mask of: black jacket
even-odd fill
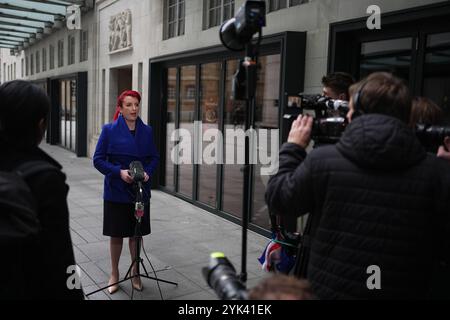
[[[450,164],[425,152],[411,130],[399,120],[384,115],[364,115],[354,120],[348,127],[337,145],[317,148],[307,156],[305,150],[294,144],[285,144],[280,151],[280,165],[278,173],[270,179],[266,194],[266,200],[271,212],[281,215],[296,216],[310,213],[313,220],[311,248],[307,274],[315,294],[321,299],[418,298],[428,295],[434,266],[435,256],[450,253],[448,245],[448,225],[450,209]],[[368,290],[367,281],[372,274],[366,269],[373,264],[381,268],[381,290]]]
[[[11,285],[11,298],[30,299],[56,299],[60,300],[73,299],[83,299],[83,294],[81,290],[69,290],[67,286],[67,279],[71,274],[66,273],[68,267],[75,264],[74,256],[69,228],[69,215],[67,203],[67,196],[69,188],[65,182],[66,177],[61,171],[51,170],[33,175],[27,182],[37,203],[38,214],[41,230],[38,239],[33,248],[26,252],[27,256],[19,261],[12,261],[4,251],[2,255],[2,270],[11,270],[9,274],[2,274],[2,279],[0,285]],[[25,162],[38,160],[47,162],[61,170],[62,166],[40,149],[36,148],[25,151],[20,151],[0,143],[0,171],[12,171]],[[20,296],[14,296],[13,292],[20,292]],[[14,288],[22,285],[27,289]],[[18,253],[12,253],[13,256]]]

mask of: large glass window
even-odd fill
[[[180,70],[180,103],[179,124],[179,128],[189,133],[191,138],[191,159],[190,164],[182,164],[178,166],[178,191],[192,199],[193,187],[193,142],[194,130],[195,110],[196,96],[195,98],[196,91],[191,89],[196,87],[196,66],[192,65],[193,66],[183,66]]]
[[[220,90],[221,68],[221,63],[209,63],[201,66],[201,79],[200,98],[201,100],[200,111],[202,126],[202,135],[209,130],[215,130],[219,129],[218,124]],[[205,141],[203,144],[202,154],[204,154],[206,148],[208,148],[206,152],[208,156],[214,159],[214,164],[209,164],[204,163],[198,166],[198,200],[213,207],[216,207],[216,198],[217,169],[216,152],[220,152],[217,149],[208,153],[209,148],[216,139],[211,137],[212,141]],[[206,161],[205,156],[203,160]]]
[[[253,210],[251,218],[251,222],[266,229],[270,228],[269,214],[264,197],[268,181],[271,176],[262,174],[261,168],[269,168],[268,164],[261,165],[262,160],[261,156],[272,159],[271,155],[279,150],[272,150],[272,143],[278,145],[278,134],[272,135],[274,129],[276,133],[278,129],[279,107],[280,67],[280,54],[261,57],[260,62],[261,67],[258,73],[258,79],[256,96],[255,117],[255,126],[258,136],[258,153],[259,159],[258,164],[254,166],[253,179]],[[272,141],[272,136],[274,136],[275,141]]]
[[[433,34],[428,35],[427,40],[424,69],[423,86],[423,95],[429,97],[443,109],[446,119],[445,118],[446,123],[450,124],[450,32],[443,33]]]
[[[167,72],[167,107],[166,130],[166,155],[165,178],[165,185],[168,190],[175,191],[175,174],[174,169],[175,164],[172,158],[172,151],[175,143],[171,141],[171,137],[173,133],[176,128],[176,104],[177,100],[176,98],[177,76],[177,68],[169,68]]]
[[[77,99],[76,94],[77,88],[77,84],[75,79],[70,80],[59,80],[60,86],[60,144],[65,148],[75,152],[76,150],[76,122],[77,112],[76,108],[77,104]]]
[[[363,78],[375,71],[385,71],[390,72],[408,81],[409,81],[410,77],[411,59],[413,40],[410,36],[406,38],[401,38],[386,40],[367,42],[363,42],[361,45],[360,70],[360,78]]]
[[[166,91],[167,118],[166,127],[167,132],[166,139],[165,187],[191,199],[241,219],[242,217],[244,176],[242,171],[244,159],[246,102],[233,99],[233,81],[240,60],[229,59],[206,63],[198,62],[198,64],[166,68]],[[255,122],[253,126],[258,141],[260,139],[257,150],[259,164],[255,164],[252,179],[253,190],[250,198],[253,204],[253,210],[250,217],[252,224],[269,230],[269,217],[264,198],[265,191],[269,176],[261,169],[270,167],[266,159],[273,159],[272,153],[278,153],[278,148],[272,148],[272,144],[278,146],[280,79],[280,54],[260,56],[260,67],[258,72],[257,95],[255,106]],[[171,152],[174,146],[170,139],[173,131],[178,128],[183,130],[191,136],[189,143],[191,148],[190,160],[194,164],[182,164],[174,166],[171,157]],[[221,150],[215,145],[217,129],[222,129],[219,139],[223,138]],[[198,136],[193,123],[200,119],[202,126]],[[195,144],[198,138],[202,139],[204,144]],[[201,158],[201,162],[195,157],[196,150]],[[224,160],[223,165],[216,160]]]
[[[243,150],[244,145],[237,145],[237,139],[227,139],[226,130],[245,130],[245,117],[246,105],[245,101],[234,100],[232,90],[233,77],[238,67],[238,60],[227,60],[226,67],[224,117],[224,159],[227,159],[227,149],[229,152],[233,148],[236,161],[235,164],[224,164],[223,169],[223,192],[222,198],[223,203],[222,210],[240,218],[242,217],[243,187],[244,180],[243,178],[242,165],[237,163],[237,149]]]

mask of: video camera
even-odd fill
[[[348,101],[340,100],[336,100],[320,95],[311,95],[299,94],[299,95],[288,98],[288,106],[287,111],[283,118],[283,141],[287,141],[288,136],[293,123],[300,114],[308,114],[314,117],[314,121],[311,136],[316,144],[329,144],[336,143],[339,139],[344,131],[348,123],[346,117],[349,110],[349,106]]]
[[[446,126],[437,126],[422,124],[417,124],[415,128],[416,135],[420,142],[425,147],[428,152],[436,153],[439,147],[439,146],[443,145],[445,137],[450,137],[450,127]]]
[[[203,275],[208,284],[216,293],[221,300],[248,300],[248,294],[246,288],[237,275],[235,269],[229,260],[225,256],[222,252],[216,252],[211,254],[210,259],[210,263],[208,267],[204,267],[202,270]]]

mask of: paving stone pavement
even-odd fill
[[[164,300],[213,300],[217,299],[213,290],[209,288],[202,275],[201,268],[208,265],[210,252],[223,251],[239,272],[241,268],[241,227],[233,223],[161,191],[152,190],[151,219],[152,233],[144,238],[144,247],[150,261],[157,272],[158,277],[179,283],[175,286],[159,282]],[[81,280],[85,295],[107,285],[110,271],[109,238],[102,235],[103,211],[102,199],[103,185],[103,176],[93,167],[91,158],[78,158],[72,153],[60,147],[43,144],[40,147],[62,164],[70,189],[68,199],[70,214],[70,228],[76,261],[82,272]],[[248,276],[247,287],[252,287],[266,276],[257,260],[269,240],[265,237],[249,230],[247,265]],[[87,297],[92,300],[127,300],[131,298],[131,285],[128,281],[121,284],[119,291],[112,295],[105,290]],[[144,290],[140,292],[134,292],[133,300],[161,299],[157,284],[154,280],[142,279]],[[125,239],[120,264],[121,277],[124,276],[131,262],[127,241]],[[151,272],[151,267],[143,254],[144,261],[147,271]]]

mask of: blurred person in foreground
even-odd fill
[[[20,201],[25,201],[30,191],[33,206],[28,208],[18,208],[14,213],[4,207],[9,199],[1,199],[0,240],[2,259],[0,266],[0,273],[3,277],[0,281],[0,299],[23,299],[80,300],[84,298],[81,288],[69,289],[69,267],[75,267],[75,262],[69,227],[69,214],[67,202],[68,186],[61,165],[38,147],[43,139],[47,126],[47,120],[50,109],[50,101],[45,92],[37,86],[23,80],[16,80],[0,85],[0,171],[17,174],[11,184],[17,184],[22,177],[26,185]],[[5,245],[3,241],[13,234],[19,234],[19,230],[31,230],[32,222],[37,224],[37,232],[28,236]],[[18,216],[19,212],[23,214],[28,211],[28,219],[24,215]],[[7,230],[7,226],[20,229]],[[2,193],[8,186],[2,185]],[[36,170],[37,166],[44,168]],[[9,215],[9,219],[3,220]]]

